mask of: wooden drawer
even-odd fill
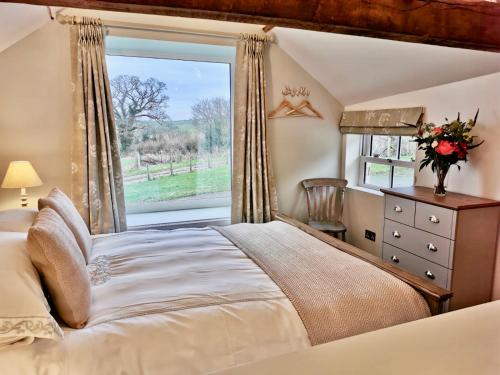
[[[449,289],[451,282],[451,270],[421,258],[415,255],[395,247],[385,243],[383,245],[383,259],[388,262],[390,262],[416,275],[428,280],[441,287]]]
[[[405,224],[410,226],[414,226],[415,208],[415,201],[410,200],[390,195],[385,195],[385,218]]]
[[[448,239],[386,219],[384,225],[384,242],[392,245],[412,253],[420,257],[441,265],[448,268],[452,268],[453,258],[453,250],[454,242]]]
[[[419,202],[416,203],[415,220],[415,227],[444,237],[454,239],[454,229],[456,212],[452,210],[440,207]]]

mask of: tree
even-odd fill
[[[139,121],[148,119],[155,121],[160,124],[164,124],[169,119],[166,110],[169,98],[166,94],[167,90],[167,84],[154,78],[149,78],[143,82],[138,76],[120,75],[110,80],[113,102],[113,108],[121,145],[121,152],[126,153],[129,151],[134,139],[134,134],[136,130],[140,128]]]
[[[152,180],[149,169],[149,166],[158,164],[161,162],[156,156],[159,152],[161,148],[161,140],[157,139],[151,139],[142,142],[137,145],[136,150],[139,154],[139,158],[142,163],[146,164],[147,180],[150,181]]]
[[[183,146],[183,141],[177,132],[169,131],[171,132],[167,132],[161,136],[160,147],[161,151],[164,151],[168,155],[169,159],[170,175],[173,176],[174,174],[173,163],[177,160],[179,156],[182,152]]]
[[[199,151],[199,138],[197,134],[192,133],[184,136],[184,150],[183,150],[185,154],[187,154],[189,161],[189,171],[193,173],[193,161],[197,155]]]
[[[214,151],[219,151],[221,147],[226,147],[229,145],[230,115],[230,103],[227,99],[220,97],[215,97],[208,99],[202,99],[192,107],[192,113],[194,122],[203,128],[204,142],[204,149],[208,151],[209,159],[208,158],[209,169],[211,166],[211,157]]]

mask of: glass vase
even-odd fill
[[[434,172],[434,194],[437,196],[445,196],[446,194],[447,181],[447,177],[450,166],[448,166],[436,165]]]

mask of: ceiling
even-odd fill
[[[500,71],[500,53],[476,51],[379,39],[284,28],[274,28],[274,32],[277,36],[280,46],[344,105],[348,105],[397,94],[449,83]]]
[[[273,28],[280,46],[345,106],[369,100],[444,84],[500,71],[500,53],[494,53],[443,47],[353,36],[285,28]],[[98,16],[105,20],[124,21],[145,24],[215,31],[238,32],[258,32],[262,26],[218,21],[127,13],[122,13],[74,9],[65,9],[64,14]],[[0,52],[50,21],[46,7],[20,4],[0,3]]]
[[[37,6],[21,4],[0,3],[0,52],[6,49],[42,26],[50,20],[47,7],[43,6]]]

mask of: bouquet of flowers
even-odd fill
[[[451,122],[446,118],[446,123],[442,125],[438,126],[432,123],[422,125],[419,130],[415,140],[419,149],[425,151],[425,157],[421,160],[420,169],[421,170],[430,164],[436,178],[435,187],[435,194],[441,196],[446,194],[445,178],[451,166],[456,164],[460,171],[459,161],[467,162],[467,156],[469,151],[481,145],[484,141],[474,144],[475,137],[470,134],[476,123],[479,112],[478,110],[474,118],[462,123],[459,112],[457,119]]]

